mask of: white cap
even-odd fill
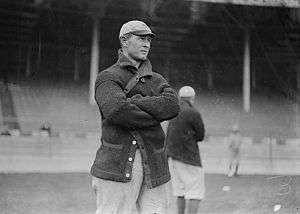
[[[120,30],[119,37],[120,38],[126,34],[130,34],[129,33],[140,36],[141,35],[150,35],[151,37],[155,37],[155,35],[151,30],[144,22],[136,20],[132,20],[134,21],[130,21],[124,24],[123,25]]]
[[[239,130],[239,125],[238,124],[234,124],[231,130],[234,132],[240,131]]]
[[[179,91],[179,97],[193,97],[195,96],[195,92],[193,88],[189,86],[183,86]]]

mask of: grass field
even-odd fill
[[[31,174],[0,174],[0,214],[7,214],[92,214],[95,210],[95,198],[90,185],[90,175],[86,173],[63,173],[55,174],[39,173]],[[300,213],[300,176],[271,176],[255,175],[249,176],[244,175],[234,178],[228,178],[224,175],[206,174],[206,198],[201,204],[199,213],[231,213],[240,214],[288,213],[295,214]],[[172,197],[169,214],[176,213],[176,207],[174,198]],[[274,205],[281,205],[281,209],[274,211]],[[227,191],[222,190],[224,186],[229,186],[231,190]]]

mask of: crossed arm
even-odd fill
[[[153,116],[157,121],[162,122],[173,118],[178,115],[179,110],[178,97],[175,91],[171,88],[167,82],[163,79],[158,90],[159,90],[159,94],[155,96],[148,96],[142,97],[138,99],[132,99],[132,102],[138,106],[139,108]]]
[[[145,97],[140,97],[134,96],[128,99],[119,84],[110,78],[106,78],[108,79],[103,79],[100,83],[96,85],[95,98],[104,118],[111,123],[119,125],[128,128],[132,129],[136,129],[154,126],[159,125],[161,121],[177,115],[179,109],[178,105],[176,93],[174,98],[169,98],[175,95],[170,95],[170,89],[166,90],[162,89],[161,95],[154,97],[149,96]],[[172,112],[164,106],[168,105],[165,102],[172,102],[168,104],[170,105],[174,105]]]

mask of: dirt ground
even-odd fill
[[[60,173],[56,174],[38,173],[28,173],[26,174],[0,174],[0,209],[2,214],[92,214],[95,210],[95,197],[90,185],[90,175],[86,173]],[[288,213],[295,214],[300,213],[300,176],[243,175],[233,178],[229,178],[223,175],[211,174],[206,174],[206,197],[200,206],[199,213],[223,213],[250,214]],[[176,209],[175,198],[172,197],[172,202],[169,210],[169,214],[176,213]]]

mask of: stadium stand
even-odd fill
[[[199,96],[197,102],[198,108],[202,111],[207,124],[208,135],[226,135],[227,128],[238,119],[245,135],[259,137],[278,135],[285,137],[295,137],[299,135],[298,126],[295,115],[298,111],[289,95],[294,93],[295,72],[289,71],[284,61],[292,61],[299,58],[299,42],[298,25],[287,27],[283,18],[288,12],[284,9],[272,10],[264,8],[248,12],[253,15],[251,45],[253,69],[256,73],[257,87],[253,88],[251,100],[251,112],[247,115],[242,108],[242,79],[243,27],[247,25],[246,9],[237,6],[215,5],[210,3],[204,20],[197,22],[191,22],[189,14],[189,1],[164,1],[157,6],[154,17],[147,16],[139,4],[132,4],[132,0],[110,0],[100,21],[100,70],[115,62],[119,44],[117,36],[121,24],[130,19],[140,18],[146,21],[157,35],[158,39],[153,41],[150,56],[155,70],[163,74],[176,89],[187,84],[197,88]],[[88,84],[92,18],[88,17],[87,8],[79,2],[69,5],[52,1],[53,5],[35,6],[32,1],[28,0],[22,4],[22,11],[18,10],[18,3],[11,1],[3,1],[0,5],[2,9],[1,17],[12,30],[15,37],[9,37],[9,33],[4,31],[0,34],[2,43],[8,42],[10,52],[9,57],[10,79],[9,85],[18,122],[23,133],[27,133],[37,129],[46,121],[50,121],[54,133],[61,132],[99,132],[100,126],[98,108],[88,104]],[[77,50],[84,50],[81,55],[80,82],[71,82],[74,65],[73,53]],[[207,68],[213,69],[213,90],[207,90]],[[27,76],[26,53],[31,49],[31,73]],[[260,18],[266,11],[273,16]],[[293,82],[288,85],[287,75]]]
[[[269,137],[269,136],[286,138],[287,137],[292,138],[297,136],[295,122],[295,113],[296,109],[291,101],[280,94],[255,93],[252,98],[252,111],[248,114],[243,113],[242,100],[242,94],[236,90],[217,90],[213,91],[201,90],[197,93],[196,106],[202,112],[209,136],[223,136],[227,135],[228,127],[238,121],[245,136],[257,138]],[[99,132],[100,128],[100,117],[97,106],[93,106],[88,103],[88,84],[67,83],[32,83],[15,86],[14,84],[10,86],[12,93],[16,111],[21,129],[24,133],[39,129],[43,122],[48,121],[51,123],[54,133],[61,132],[72,132],[76,133]]]
[[[22,132],[30,132],[34,130],[38,130],[45,121],[51,122],[53,133],[64,132],[84,133],[87,132],[96,132],[100,130],[99,114],[96,106],[91,106],[88,102],[88,85],[71,84],[64,82],[63,84],[59,83],[37,83],[33,83],[15,86],[11,86],[11,90],[14,98],[15,106]]]
[[[243,111],[242,102],[242,94],[232,90],[221,90],[214,93],[202,91],[198,92],[199,96],[196,103],[204,118],[205,123],[207,127],[207,134],[213,136],[226,135],[229,129],[236,121],[240,124],[243,135],[255,138],[260,138],[272,136],[277,138],[280,137],[284,138],[289,137],[297,137],[297,124],[295,124],[295,116],[296,110],[293,105],[293,102],[279,94],[274,94],[270,95],[262,92],[253,94],[252,97],[251,111],[248,115]]]
[[[10,89],[7,84],[1,84],[0,87],[0,93],[1,105],[2,117],[6,119],[4,120],[3,121],[3,125],[7,126],[10,129],[20,129],[15,110],[15,108],[12,95]]]

